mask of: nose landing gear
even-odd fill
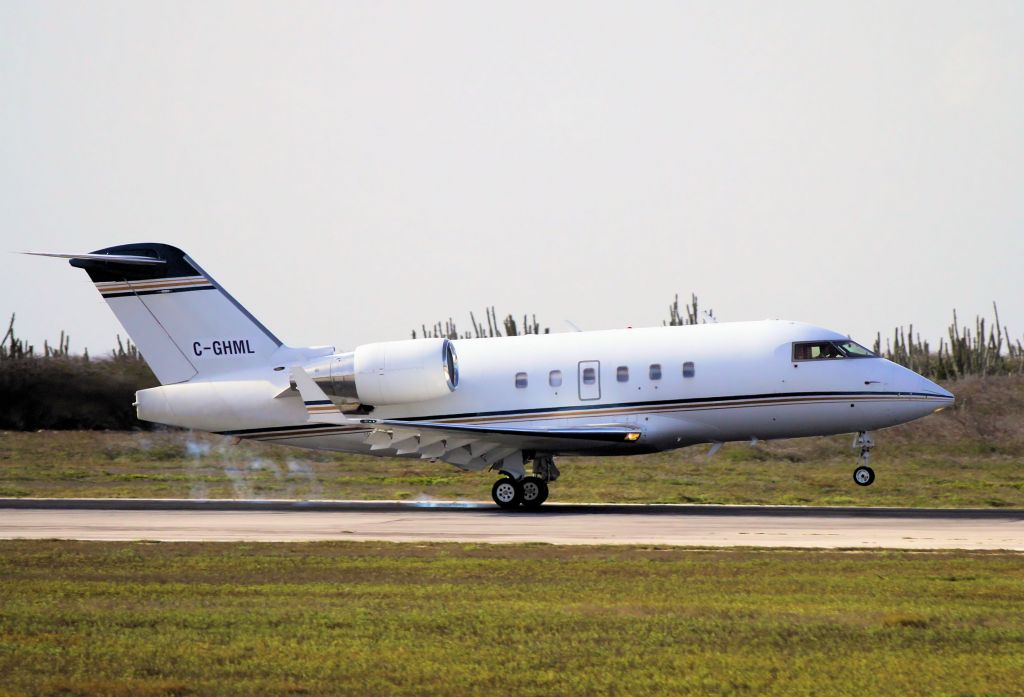
[[[853,448],[860,448],[860,465],[854,470],[853,477],[855,483],[860,486],[869,486],[875,481],[875,474],[873,470],[869,465],[870,455],[870,451],[875,445],[874,440],[870,432],[863,431],[858,433],[853,442]]]

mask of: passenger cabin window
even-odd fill
[[[549,385],[553,387],[558,387],[562,385],[562,374],[560,370],[552,370],[549,374]]]
[[[583,369],[582,377],[584,385],[592,385],[596,383],[596,372],[594,368],[587,367]]]
[[[694,377],[695,373],[695,369],[694,362],[687,361],[683,363],[682,369],[683,377],[686,378],[690,378]]]
[[[628,382],[629,378],[629,370],[627,366],[619,366],[616,371],[617,382]]]
[[[516,388],[526,388],[528,384],[528,378],[526,372],[517,372],[515,378],[515,384]]]
[[[649,368],[649,379],[653,381],[660,380],[662,376],[661,364],[651,364]]]
[[[798,361],[839,359],[852,358],[868,358],[877,357],[876,354],[853,341],[828,341],[798,342],[793,344],[793,360]]]

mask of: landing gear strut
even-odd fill
[[[533,475],[527,477],[521,466],[518,472],[503,470],[504,477],[496,482],[492,488],[492,498],[497,505],[504,509],[514,509],[520,506],[526,509],[536,509],[545,502],[549,494],[548,482],[556,480],[560,474],[551,455],[538,455],[533,458]]]
[[[560,476],[560,472],[555,464],[553,456],[549,455],[538,455],[533,458],[533,474],[540,478],[546,482],[552,482],[557,480]]]
[[[853,477],[855,483],[860,486],[869,486],[875,481],[875,473],[869,465],[870,455],[870,451],[875,444],[870,432],[862,431],[857,434],[853,444],[854,449],[860,447],[860,465],[854,470]]]

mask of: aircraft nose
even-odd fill
[[[941,397],[950,401],[955,400],[955,395],[949,391],[933,382],[926,379],[926,381],[931,388],[937,395]]]
[[[941,386],[919,374],[907,368],[900,366],[896,366],[897,370],[894,382],[899,392],[915,393],[932,399],[941,400],[944,404],[951,403],[955,400],[955,395]]]

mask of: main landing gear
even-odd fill
[[[547,499],[549,492],[547,482],[537,476],[527,476],[518,481],[509,475],[496,481],[492,488],[492,498],[498,506],[504,509],[514,509],[520,506],[529,509],[537,508]]]
[[[559,472],[551,456],[536,456],[533,461],[533,476],[522,476],[526,473],[520,467],[520,477],[516,478],[514,472],[503,471],[504,477],[495,482],[492,488],[492,498],[499,507],[508,510],[520,507],[527,509],[536,509],[545,502],[549,494],[548,482],[556,480],[559,476]]]
[[[863,431],[858,433],[854,440],[853,447],[860,448],[860,465],[854,470],[853,477],[855,483],[860,486],[869,486],[875,481],[875,474],[873,470],[869,465],[870,455],[870,451],[875,444],[870,432]]]

